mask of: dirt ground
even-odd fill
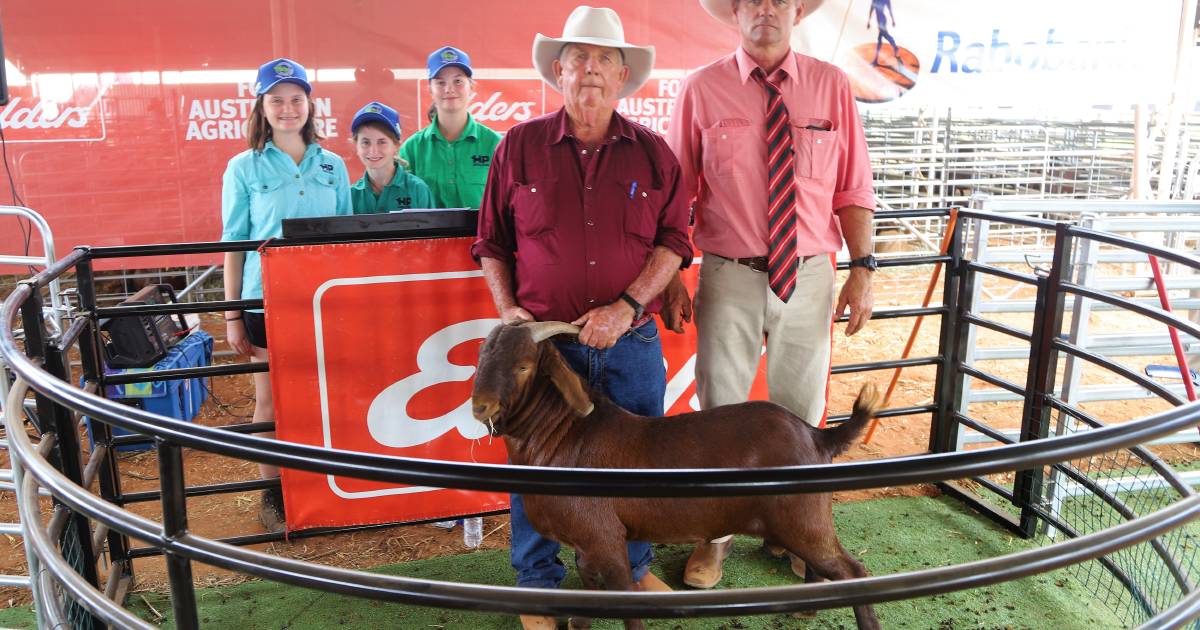
[[[387,528],[255,546],[270,553],[342,567],[359,568],[465,552],[460,528],[449,531],[426,525]],[[190,524],[196,533],[213,538],[260,532],[257,491],[239,494],[191,498],[188,503]],[[840,326],[835,332],[834,365],[899,358],[914,324],[911,319],[874,320],[869,327],[853,337],[845,337]],[[869,444],[858,443],[841,460],[865,460],[926,453],[931,421],[925,416],[883,419]],[[249,375],[213,378],[212,393],[196,422],[212,426],[248,422],[253,410],[253,386]],[[190,450],[185,453],[187,484],[198,485],[257,478],[257,465]],[[918,273],[882,270],[876,280],[876,310],[919,304],[929,278]],[[908,368],[901,373],[889,407],[927,404],[932,400],[934,367]],[[152,452],[120,454],[121,485],[125,491],[157,490],[157,464]],[[1084,404],[1084,408],[1106,422],[1121,422],[1170,408],[1167,403],[1153,399]],[[892,371],[836,376],[830,393],[830,413],[847,412],[861,384],[869,381],[886,390]],[[1002,430],[1020,427],[1021,402],[974,403],[970,415]],[[161,557],[136,560],[134,591],[167,591],[165,569]],[[933,495],[937,492],[931,485],[881,488],[837,494],[834,500],[851,501],[893,496]],[[26,573],[21,540],[7,535],[0,545],[0,574]],[[1156,322],[1132,322],[1128,316],[1093,314],[1092,331],[1152,330]],[[939,317],[926,318],[910,357],[932,356],[937,354]],[[483,548],[507,548],[509,540],[507,515],[485,518]],[[981,362],[980,368],[1024,386],[1026,366],[1025,360]],[[232,584],[248,578],[195,562],[193,569],[198,585]],[[1170,462],[1189,462],[1200,458],[1200,450],[1190,443],[1153,449]],[[29,603],[28,590],[0,588],[0,607]],[[16,509],[12,493],[0,492],[0,522],[16,522]],[[227,349],[219,316],[205,316],[204,327],[217,339],[216,350]],[[1017,343],[985,330],[976,341],[979,347],[1013,346]],[[1084,371],[1084,383],[1118,382],[1121,378],[1093,368]],[[1031,319],[1027,314],[998,315],[994,319],[1028,331]],[[158,503],[142,503],[130,508],[136,513],[159,520]],[[1136,357],[1138,363],[1174,364],[1174,357]],[[0,450],[0,462],[7,464],[7,453]],[[934,303],[940,301],[940,288],[934,294]]]

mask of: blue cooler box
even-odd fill
[[[182,420],[191,420],[199,411],[208,394],[207,379],[197,377],[177,380],[111,385],[105,386],[105,397],[126,404],[154,413]],[[107,376],[152,371],[206,366],[210,365],[214,343],[211,336],[200,330],[196,330],[176,344],[160,361],[150,368],[104,369]],[[152,447],[153,443],[121,445],[117,450],[124,451],[146,450]],[[95,443],[91,418],[87,420],[88,433],[94,449]],[[113,436],[130,435],[128,431],[113,426]]]

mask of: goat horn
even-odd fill
[[[535,343],[539,343],[544,340],[559,334],[578,334],[581,329],[577,326],[565,322],[551,321],[545,322],[534,322],[526,324],[522,327],[529,329]]]

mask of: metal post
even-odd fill
[[[948,310],[941,320],[939,345],[942,354],[941,361],[937,366],[934,397],[937,407],[931,426],[929,450],[934,453],[953,451],[957,442],[958,424],[954,417],[960,403],[963,391],[963,376],[958,367],[963,358],[965,343],[963,335],[970,326],[962,321],[961,301],[964,295],[969,296],[970,292],[963,292],[962,284],[967,273],[962,264],[964,249],[963,239],[965,218],[960,217],[955,223],[947,252],[952,260],[946,262],[943,284],[943,303]]]
[[[27,356],[34,359],[41,359],[46,342],[42,319],[42,302],[39,290],[33,285],[30,296],[21,306],[22,324],[25,341],[25,351]],[[43,426],[52,415],[52,401],[40,394],[36,394],[36,399],[38,422],[34,424],[39,434],[47,432],[48,427]]]
[[[95,312],[97,307],[92,262],[90,258],[81,261],[76,268],[78,292],[81,310],[78,316],[88,318],[90,326],[79,338],[82,368],[85,380],[98,384],[97,396],[105,396],[100,330]],[[100,496],[106,501],[115,505],[123,505],[120,481],[119,462],[115,448],[110,448],[98,472]],[[128,556],[129,544],[128,536],[110,527],[106,536],[110,570],[120,570],[126,576],[132,576],[132,565]],[[98,421],[93,424],[91,434],[96,444],[111,445],[112,437],[111,426]]]
[[[1071,277],[1071,264],[1072,238],[1068,230],[1068,224],[1059,222],[1056,227],[1054,251],[1051,268],[1048,274],[1039,277],[1033,324],[1025,402],[1023,410],[1020,441],[1042,439],[1048,436],[1052,408],[1046,398],[1054,394],[1058,351],[1054,346],[1055,339],[1061,334],[1066,295],[1061,288],[1062,282]],[[1014,502],[1022,511],[1020,522],[1021,529],[1028,538],[1036,534],[1039,520],[1032,508],[1035,503],[1040,502],[1044,477],[1044,468],[1018,471],[1014,485]]]
[[[72,411],[39,394],[37,400],[39,416],[46,427],[39,427],[39,431],[45,433],[50,427],[56,434],[54,458],[56,466],[75,484],[82,486],[82,470],[79,440]],[[45,334],[40,292],[35,290],[21,306],[27,356],[36,357],[40,353],[44,369],[54,377],[64,381],[69,381],[69,370],[63,354]],[[60,547],[67,553],[72,547],[78,555],[71,564],[90,585],[100,588],[89,522],[84,515],[71,512],[69,521],[60,538]],[[71,603],[69,615],[74,622],[85,628],[102,628],[104,623],[78,604]]]
[[[168,542],[187,532],[187,519],[183,459],[180,447],[160,439],[156,440],[160,474],[161,501],[163,514],[163,540]],[[190,559],[165,550],[165,556],[170,584],[175,627],[184,630],[191,630],[199,627]]]
[[[969,250],[974,261],[983,264],[990,262],[991,221],[978,219],[973,221],[973,229],[971,233],[971,241]],[[971,276],[966,292],[961,292],[958,299],[966,304],[967,308],[961,309],[961,313],[981,312],[984,302],[983,279]],[[962,357],[961,364],[974,365],[976,361],[976,340],[978,333],[977,326],[964,326],[966,333],[965,341],[961,348]],[[965,416],[970,416],[969,408],[972,398],[972,379],[965,376],[962,380],[962,389],[958,399],[958,412]],[[971,209],[986,210],[988,196],[976,193],[971,199]],[[957,432],[957,438],[953,450],[962,450],[964,445],[962,432]],[[964,230],[963,235],[963,251],[967,251],[966,234]]]
[[[1099,255],[1099,243],[1090,239],[1084,239],[1074,244],[1078,251],[1073,260],[1076,282],[1081,285],[1089,285],[1095,272]],[[1092,302],[1080,296],[1073,296],[1069,341],[1080,347],[1087,348],[1090,344],[1089,324]],[[1064,378],[1061,388],[1060,400],[1067,402],[1073,400],[1077,391],[1081,389],[1082,372],[1087,362],[1069,354],[1064,357]],[[1061,473],[1052,469],[1045,491],[1048,513],[1058,516],[1063,499],[1058,487],[1061,482]],[[1083,228],[1103,229],[1103,221],[1095,213],[1083,213],[1079,221]],[[1054,428],[1054,435],[1064,435],[1074,424],[1074,419],[1067,414],[1061,414]],[[1053,541],[1060,531],[1047,522],[1042,528],[1042,534]]]
[[[38,628],[43,628],[48,626],[43,608],[40,604],[41,582],[38,577],[41,571],[41,564],[32,544],[28,542],[30,536],[29,529],[40,515],[22,514],[22,510],[25,504],[22,500],[24,488],[24,465],[14,450],[9,450],[10,464],[12,473],[13,489],[17,506],[17,517],[24,543],[23,547],[26,558],[29,578],[29,585],[33,598],[36,623]],[[7,388],[5,388],[5,398],[0,403],[0,412],[9,413],[24,414],[24,406],[19,403],[14,413],[13,407],[3,407],[8,403]],[[7,384],[4,362],[0,360],[0,380]],[[18,419],[14,424],[20,424]]]

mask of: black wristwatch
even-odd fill
[[[626,293],[622,292],[620,296],[621,299],[634,309],[634,313],[633,320],[635,321],[642,318],[645,310],[644,306]]]
[[[876,258],[872,255],[868,255],[864,257],[850,260],[849,265],[850,268],[859,267],[863,267],[872,272],[877,271],[878,265]]]

